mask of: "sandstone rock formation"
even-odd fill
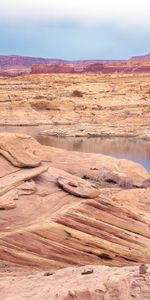
[[[125,266],[150,262],[150,231],[149,206],[150,188],[142,186],[144,181],[150,179],[149,175],[143,167],[130,161],[117,159],[101,155],[70,152],[40,145],[37,141],[27,135],[9,134],[1,134],[1,144],[4,152],[1,152],[0,159],[1,172],[0,176],[0,189],[1,193],[0,200],[0,274],[19,274],[23,272],[31,273],[40,270],[54,271],[61,268],[75,265],[82,266],[90,263],[94,265]],[[106,181],[112,172],[117,172],[117,176],[125,177],[129,184],[128,189],[118,181],[114,184],[111,179]],[[40,166],[30,164],[33,153]],[[78,198],[75,191],[81,181],[83,188],[78,190]],[[97,194],[92,193],[95,185]],[[27,151],[23,158],[22,153]],[[89,195],[94,198],[88,199]]]
[[[14,166],[19,167],[36,167],[40,165],[40,161],[38,157],[35,154],[36,152],[32,150],[32,142],[30,142],[30,137],[23,134],[16,134],[14,139],[14,134],[5,133],[1,133],[0,136],[0,154],[10,161]]]
[[[20,195],[32,194],[36,189],[34,185],[30,180],[35,177],[47,171],[48,167],[42,163],[40,166],[40,162],[32,153],[32,149],[29,141],[27,141],[31,138],[26,136],[22,135],[4,134],[0,134],[0,165],[1,169],[0,182],[0,210],[6,210],[11,209],[16,207],[16,201]]]
[[[60,177],[58,178],[58,182],[59,186],[60,186],[66,191],[73,195],[85,198],[96,198],[99,194],[98,188],[96,185],[92,184],[89,183],[82,179],[78,179],[72,176],[74,178]]]

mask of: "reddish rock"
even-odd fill
[[[31,69],[31,74],[49,73],[75,73],[75,68],[73,64],[49,64],[45,65],[33,65]]]
[[[14,55],[7,56],[1,55],[0,58],[0,75],[8,77],[11,76],[23,75],[28,73],[31,68],[31,74],[50,73],[100,73],[109,74],[117,72],[128,73],[137,73],[150,72],[150,54],[147,55],[134,57],[128,60],[99,60],[71,61],[67,61],[59,59],[52,59],[20,56]]]
[[[14,68],[20,66],[22,69],[22,67],[31,68],[32,65],[35,64],[42,64],[57,63],[66,62],[60,59],[49,59],[33,57],[29,57],[16,55],[0,55],[0,68],[4,69],[5,68]]]

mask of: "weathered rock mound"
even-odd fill
[[[105,266],[89,266],[77,268],[69,268],[58,271],[54,273],[46,272],[48,273],[35,275],[14,277],[0,278],[0,284],[1,296],[3,300],[9,300],[11,294],[11,300],[23,300],[27,299],[38,300],[58,300],[104,300],[102,299],[108,300],[112,299],[116,300],[126,300],[139,299],[150,300],[150,266],[142,265],[138,267],[110,268]]]

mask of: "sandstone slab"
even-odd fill
[[[18,171],[12,174],[7,175],[0,179],[0,195],[6,194],[5,193],[13,188],[16,188],[19,184],[23,183],[23,181],[31,179],[47,171],[48,167],[44,165],[42,165],[36,168],[26,169],[24,169],[18,170]]]
[[[85,181],[86,180],[78,179],[70,180],[64,177],[59,177],[58,179],[58,183],[60,187],[64,189],[66,191],[76,196],[86,198],[93,198],[98,197],[98,196],[100,192],[96,186],[96,185],[90,183]]]
[[[29,141],[30,137],[26,135],[22,134],[0,133],[0,154],[1,154],[15,166],[18,167],[36,167],[40,165],[40,160],[36,156]]]

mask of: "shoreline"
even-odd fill
[[[82,128],[78,128],[78,129],[71,132],[70,131],[74,129],[76,125],[55,125],[40,123],[41,124],[25,123],[19,124],[15,123],[11,123],[3,124],[5,123],[0,124],[0,132],[3,127],[4,128],[6,132],[6,127],[11,128],[11,126],[13,130],[19,128],[35,128],[37,131],[38,135],[48,137],[71,138],[76,137],[91,138],[125,138],[129,139],[140,140],[148,142],[150,142],[150,132],[149,128],[144,128],[140,133],[136,133],[129,131],[131,130],[127,130],[124,132],[119,133],[115,133],[114,130],[118,131],[124,129],[119,126],[115,128],[115,126],[105,129],[104,130],[104,126],[100,126],[103,130],[100,131],[102,132],[93,132],[93,129],[87,131],[86,127]],[[88,127],[91,127],[91,124],[87,124]],[[99,124],[94,124],[95,128]]]

